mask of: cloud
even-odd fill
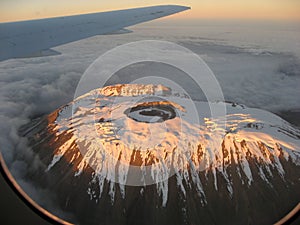
[[[243,48],[232,46],[226,46],[219,44],[203,43],[199,44],[191,42],[184,42],[183,45],[191,49],[199,55],[204,55],[204,59],[213,71],[221,86],[226,100],[240,103],[250,107],[254,107],[263,109],[274,112],[285,111],[292,109],[300,109],[300,104],[298,97],[300,93],[299,87],[300,83],[300,76],[298,75],[299,63],[299,59],[293,55],[273,52],[255,52],[251,51],[247,48]]]
[[[288,62],[281,64],[278,69],[278,72],[286,76],[291,77],[300,77],[300,62],[294,58],[291,58]]]
[[[22,136],[20,128],[28,123],[35,118],[48,114],[55,110],[59,107],[72,101],[77,84],[82,75],[87,67],[100,55],[111,48],[117,45],[117,41],[110,44],[104,43],[99,43],[95,37],[89,39],[59,47],[65,54],[47,57],[16,59],[0,62],[0,140],[1,152],[8,167],[18,183],[30,197],[53,213],[64,218],[72,218],[73,216],[59,209],[55,202],[55,197],[51,191],[46,188],[39,187],[26,177],[28,172],[41,171],[45,171],[45,166],[27,145],[27,139]],[[104,38],[104,42],[110,40]]]
[[[27,140],[20,135],[20,127],[35,118],[49,113],[72,100],[78,82],[87,67],[101,54],[118,45],[136,40],[156,38],[157,34],[151,29],[141,30],[137,29],[136,33],[117,36],[98,36],[56,48],[64,54],[41,58],[32,58],[11,60],[0,62],[0,146],[6,162],[15,178],[28,194],[39,203],[49,208],[57,208],[51,198],[51,191],[34,186],[29,179],[26,179],[26,171],[43,169],[43,166],[27,145]],[[229,44],[221,44],[217,41],[204,39],[186,38],[182,40],[182,34],[173,35],[172,28],[160,34],[160,38],[178,42],[203,57],[214,73],[223,90],[225,99],[231,101],[241,103],[251,107],[256,107],[275,112],[292,109],[300,108],[299,98],[300,94],[299,86],[300,82],[300,66],[299,59],[290,54],[276,53],[276,51],[254,50],[248,47],[234,46],[234,41]],[[130,79],[153,75],[166,77],[176,81],[196,99],[203,99],[205,95],[199,95],[199,90],[191,80],[183,79],[184,74],[176,69],[166,65],[151,63],[142,63],[138,65],[133,65],[118,72],[114,78],[110,80],[111,84],[118,82],[125,83]],[[210,29],[206,28],[206,32],[216,34],[215,27]],[[59,210],[55,213],[62,214]],[[216,38],[223,38],[222,35]],[[45,196],[50,197],[45,200]]]
[[[53,193],[46,188],[39,187],[32,183],[30,179],[26,178],[27,172],[38,171],[43,171],[45,168],[38,158],[27,145],[27,139],[21,136],[19,130],[22,125],[27,124],[30,120],[39,116],[47,114],[64,104],[72,100],[76,85],[83,71],[82,64],[75,66],[63,57],[61,57],[59,62],[57,58],[50,58],[22,59],[5,61],[0,63],[0,117],[1,121],[0,126],[0,139],[1,151],[6,162],[12,174],[19,184],[29,196],[53,213],[69,218],[55,204]],[[69,63],[70,67],[66,68],[64,63]]]

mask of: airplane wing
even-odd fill
[[[28,56],[40,51],[49,49],[53,47],[82,39],[97,35],[113,33],[126,27],[173,14],[189,9],[189,7],[174,5],[163,5],[161,6],[156,6],[106,12],[88,14],[53,18],[16,22],[0,23],[0,61],[17,57]]]

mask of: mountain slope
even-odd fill
[[[192,101],[185,94],[177,92],[161,85],[128,84],[111,86],[94,90],[80,97],[46,117],[36,120],[22,128],[22,132],[29,140],[30,146],[43,162],[45,170],[31,173],[27,176],[38,185],[49,187],[57,197],[57,201],[61,208],[74,214],[79,224],[270,224],[281,218],[286,213],[300,200],[300,131],[273,114],[262,110],[249,108],[231,103],[212,103]],[[216,110],[226,108],[227,114],[211,117],[211,109]]]

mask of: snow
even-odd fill
[[[162,207],[166,206],[168,197],[168,178],[175,174],[179,188],[185,196],[186,188],[191,188],[191,184],[195,185],[198,195],[202,198],[202,203],[206,204],[206,199],[199,173],[212,171],[215,190],[218,191],[217,173],[221,174],[226,182],[228,194],[232,196],[234,192],[231,179],[228,175],[226,169],[232,163],[239,165],[238,173],[243,184],[244,180],[249,187],[254,181],[248,158],[259,159],[258,169],[260,177],[264,182],[269,183],[264,171],[268,172],[272,176],[271,168],[277,170],[284,180],[285,171],[279,159],[281,150],[286,160],[299,166],[300,144],[299,131],[278,117],[266,111],[228,103],[217,102],[209,104],[201,101],[193,101],[196,111],[191,106],[188,96],[171,91],[166,93],[159,92],[155,86],[148,85],[152,92],[143,92],[144,85],[130,84],[123,86],[124,90],[116,91],[113,86],[102,89],[94,90],[75,100],[61,110],[53,128],[57,136],[62,135],[68,131],[73,135],[71,139],[62,145],[53,157],[52,161],[48,167],[48,171],[54,166],[72,145],[76,141],[83,159],[78,166],[75,176],[79,175],[87,165],[95,169],[95,175],[99,181],[100,197],[102,193],[104,181],[110,182],[109,194],[113,204],[115,196],[115,185],[119,185],[122,197],[126,196],[125,185],[143,186],[155,183],[157,187],[157,193],[162,197]],[[136,121],[127,116],[124,111],[141,103],[140,97],[155,96],[165,99],[158,104],[164,104],[168,100],[173,107],[177,107],[176,117],[164,121],[149,123]],[[227,114],[213,119],[210,114],[211,107],[226,107]],[[141,176],[128,179],[129,171],[142,170]],[[146,101],[142,104],[151,106],[154,98],[142,98]],[[149,159],[153,159],[155,163],[146,164]],[[113,90],[114,96],[110,96],[109,88]],[[68,117],[71,111],[73,112],[72,117]],[[199,151],[204,154],[199,158]],[[135,90],[125,92],[131,88]],[[172,173],[170,168],[175,168]],[[118,101],[114,100],[118,95]],[[198,125],[193,121],[199,121]],[[282,129],[286,132],[278,132]]]
[[[60,154],[61,155],[56,154],[56,156],[55,154],[51,162],[48,166],[46,170],[46,173],[48,171],[61,159],[62,155]]]

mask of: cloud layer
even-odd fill
[[[174,31],[173,27],[166,28],[160,33],[160,29],[154,30],[150,27],[137,27],[136,33],[115,36],[99,36],[55,48],[64,54],[41,58],[32,58],[11,60],[0,62],[0,141],[1,151],[13,175],[26,192],[38,202],[51,210],[57,207],[44,196],[49,196],[49,190],[35,187],[26,178],[26,171],[44,169],[39,160],[27,146],[27,140],[19,135],[19,128],[33,119],[47,114],[72,100],[78,82],[85,70],[97,57],[115,46],[132,41],[144,39],[161,39],[174,41],[188,48],[201,56],[213,71],[221,86],[226,100],[240,103],[252,107],[260,108],[275,112],[300,109],[299,97],[300,93],[300,62],[296,52],[282,53],[280,49],[292,49],[284,41],[280,42],[283,46],[266,46],[256,46],[254,49],[252,44],[246,46],[238,40],[243,39],[237,35],[244,36],[238,30],[234,33],[221,33],[217,35],[216,26],[206,27],[204,38],[195,33],[195,27],[190,29],[190,33]],[[161,76],[173,79],[189,92],[194,99],[204,99],[204,97],[190,79],[182,82],[184,74],[179,70],[166,65],[153,63],[142,63],[127,67],[118,72],[111,83],[124,83],[142,76]],[[279,36],[283,37],[284,33],[278,31]],[[255,43],[256,37],[248,43]],[[59,210],[54,213],[62,214]]]

